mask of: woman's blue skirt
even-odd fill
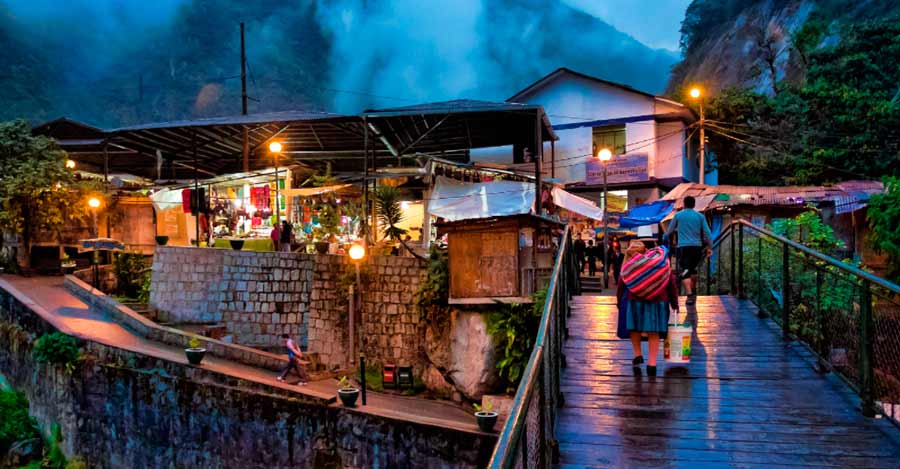
[[[629,300],[627,304],[626,326],[629,331],[635,332],[658,333],[663,336],[667,333],[669,313],[669,307],[668,303],[663,301],[657,302],[646,302],[634,300]]]

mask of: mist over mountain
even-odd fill
[[[291,3],[273,0],[166,0],[150,2],[73,0],[63,3],[50,0],[7,0],[0,7],[0,119],[24,117],[37,122],[65,116],[108,128],[142,122],[240,113],[239,22],[245,22],[249,71],[250,113],[304,108],[349,113],[371,108],[459,98],[501,100],[562,65],[651,92],[661,92],[678,57],[671,51],[651,49],[597,18],[565,4],[535,0],[463,0],[443,2],[346,0]]]

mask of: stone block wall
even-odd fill
[[[236,343],[259,347],[275,346],[281,343],[280,335],[285,332],[305,343],[306,331],[304,316],[307,312],[315,256],[290,253],[238,251],[217,249],[159,246],[156,250],[153,265],[150,305],[160,311],[160,320],[178,323],[222,323]]]
[[[424,324],[415,305],[415,293],[426,274],[424,263],[414,258],[388,256],[368,258],[361,266],[361,287],[360,304],[357,308],[357,331],[363,335],[365,356],[372,362],[414,366],[418,375],[424,368],[422,351],[425,337]],[[318,353],[322,363],[331,366],[344,364],[357,357],[349,357],[349,300],[348,283],[352,283],[356,268],[343,256],[321,256],[327,258],[316,260],[308,322],[309,351]]]
[[[328,403],[320,399],[226,377],[205,369],[154,358],[91,342],[80,342],[86,355],[70,374],[64,367],[35,363],[31,351],[36,337],[53,329],[41,316],[0,288],[0,369],[11,386],[24,392],[30,401],[30,410],[44,429],[59,423],[63,437],[62,448],[68,457],[82,456],[92,468],[140,467],[149,469],[174,467],[195,468],[346,467],[350,468],[391,467],[471,468],[485,466],[496,443],[496,435],[468,432],[374,415]]]
[[[222,323],[236,343],[256,347],[280,346],[280,334],[287,333],[298,338],[308,351],[318,353],[322,364],[330,368],[347,364],[349,360],[348,278],[352,284],[354,267],[346,256],[239,251],[185,247],[159,246],[156,251],[153,264],[150,305],[159,310],[161,320],[179,323]],[[364,335],[366,354],[372,361],[414,365],[419,373],[423,370],[422,351],[424,336],[424,325],[414,304],[414,294],[426,273],[425,263],[413,258],[391,256],[367,258],[361,268],[363,281],[361,303],[358,308],[358,320]]]
[[[425,263],[414,258],[400,257],[375,257],[367,264],[371,272],[368,282],[362,288],[363,331],[365,352],[368,358],[382,363],[389,362],[401,365],[413,365],[418,376],[424,369],[424,354],[425,325],[415,304],[415,293],[426,274]]]

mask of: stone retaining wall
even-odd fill
[[[54,328],[12,294],[0,289],[0,368],[11,385],[25,392],[31,403],[30,411],[44,428],[58,422],[63,434],[62,448],[68,456],[84,456],[90,467],[194,468],[347,467],[406,467],[461,468],[486,466],[497,436],[467,432],[366,414],[266,386],[228,378],[203,369],[146,356],[91,342],[82,343],[86,355],[70,375],[63,367],[36,363],[30,352],[36,337]]]
[[[250,346],[275,346],[281,343],[280,334],[286,333],[305,342],[306,330],[304,316],[307,312],[312,279],[312,269],[317,256],[275,252],[257,252],[202,248],[160,246],[156,249],[151,280],[150,305],[160,311],[160,320],[181,323],[222,323],[233,337],[235,342]]]
[[[242,251],[162,246],[157,248],[153,264],[150,305],[159,310],[161,321],[222,323],[236,343],[255,347],[280,345],[280,333],[287,333],[299,338],[308,351],[318,353],[322,363],[329,367],[347,364],[350,359],[348,337],[348,285],[353,282],[354,268],[346,256]],[[368,257],[362,267],[363,277],[362,298],[360,310],[367,355],[374,361],[412,364],[422,371],[421,353],[424,337],[424,326],[414,305],[414,294],[425,274],[425,264],[413,258],[391,257]]]
[[[317,354],[319,363],[330,369],[356,363],[356,357],[350,357],[349,328],[349,286],[355,283],[355,268],[346,256],[248,252],[198,248],[158,247],[152,276],[151,305],[168,313],[173,320],[222,322],[233,336],[233,342],[251,346],[277,345],[282,331],[297,336],[309,352]],[[460,398],[455,392],[477,401],[484,392],[493,391],[497,384],[496,362],[492,340],[485,330],[484,311],[453,309],[441,324],[428,324],[415,305],[415,293],[427,274],[426,263],[411,257],[371,256],[361,264],[361,292],[355,324],[364,342],[364,351],[371,364],[413,365],[415,375],[422,378],[428,387],[442,396]]]

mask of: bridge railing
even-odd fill
[[[833,371],[845,380],[861,397],[863,413],[869,416],[881,414],[896,424],[900,423],[900,286],[864,271],[849,262],[839,260],[743,220],[738,220],[728,226],[713,244],[714,255],[701,271],[701,292],[705,289],[707,294],[732,294],[752,300],[758,307],[761,315],[771,316],[780,326],[785,339],[802,341],[817,357],[820,372]]]
[[[565,358],[563,354],[563,342],[567,336],[567,318],[569,314],[569,301],[577,285],[578,280],[568,227],[563,236],[549,281],[545,303],[533,349],[517,390],[509,416],[499,436],[489,467],[496,469],[507,468],[548,468],[558,460],[558,447],[555,436],[558,408],[562,406],[563,397],[560,391],[560,372],[565,366]]]

